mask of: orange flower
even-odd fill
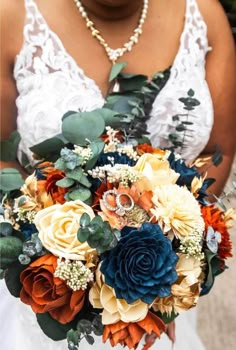
[[[64,281],[54,276],[54,274],[57,264],[57,257],[48,254],[41,257],[29,265],[20,275],[20,280],[23,286],[20,293],[20,298],[22,302],[31,306],[32,310],[36,313],[42,313],[49,312],[52,318],[63,324],[70,322],[81,309],[83,307],[85,296],[85,292],[82,290],[73,291],[70,287],[68,287]]]
[[[63,179],[65,176],[64,172],[61,171],[56,169],[53,169],[52,171],[47,174],[46,182],[45,183],[45,187],[48,194],[49,192],[51,196],[54,202],[55,203],[65,204],[65,200],[64,196],[68,189],[57,186],[56,183],[57,181]]]
[[[214,207],[215,206],[211,205],[210,206],[206,206],[202,207],[201,212],[202,210],[202,215],[204,219],[206,227],[206,233],[208,229],[208,226],[210,226],[215,230],[213,231],[218,231],[221,235],[221,241],[218,245],[218,254],[221,260],[225,261],[224,260],[229,257],[232,257],[232,244],[228,230],[227,224],[227,220],[224,216],[224,212],[218,208],[214,208]]]
[[[129,349],[136,348],[143,335],[146,333],[149,334],[154,333],[160,338],[161,333],[166,331],[166,326],[164,322],[158,317],[154,314],[148,311],[146,318],[136,323],[127,323],[120,321],[114,324],[106,325],[103,332],[103,340],[104,344],[109,338],[112,348],[113,347],[120,343],[123,347],[128,346]]]
[[[166,152],[167,151],[160,150],[162,149],[157,149],[146,143],[142,144],[141,144],[136,147],[136,150],[137,154],[141,156],[142,155],[145,153],[158,154],[162,156],[164,156]]]
[[[129,212],[122,216],[118,215],[115,211],[111,211],[107,209],[102,200],[100,200],[100,205],[102,212],[99,212],[99,215],[105,220],[109,221],[109,224],[114,228],[121,229],[125,226],[140,227],[144,222],[149,221],[150,218],[148,213],[153,204],[151,199],[153,195],[151,191],[146,191],[140,192],[137,186],[134,184],[130,187],[123,187],[121,184],[116,190],[116,194],[126,194],[130,196],[133,200],[135,205],[133,209]],[[116,207],[115,197],[111,194],[112,195],[108,195],[106,200],[111,207]],[[125,200],[130,201],[128,198],[126,200],[124,195],[122,201],[124,201],[123,205],[128,204],[130,203],[125,203]]]

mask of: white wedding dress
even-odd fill
[[[26,16],[24,31],[24,44],[15,61],[14,74],[19,94],[17,100],[18,114],[17,125],[22,138],[19,150],[19,159],[23,152],[31,157],[29,147],[55,135],[60,132],[62,114],[69,110],[92,110],[103,106],[104,100],[100,90],[94,81],[85,75],[83,71],[66,51],[58,36],[51,30],[33,0],[25,0]],[[177,114],[184,112],[183,105],[179,98],[186,97],[189,89],[194,90],[196,98],[201,102],[189,117],[188,121],[192,121],[191,129],[184,139],[184,146],[181,151],[182,155],[188,161],[198,156],[208,141],[213,122],[213,112],[212,103],[205,77],[205,56],[209,50],[206,25],[199,11],[196,0],[186,0],[186,8],[185,23],[181,38],[178,52],[172,66],[169,80],[156,98],[153,105],[152,116],[148,123],[148,127],[153,145],[163,147],[168,146],[167,137],[174,124],[172,117]],[[0,315],[1,349],[8,350],[67,350],[66,341],[54,342],[43,333],[37,324],[35,316],[31,309],[9,294],[3,282],[1,282],[1,302]],[[177,328],[175,350],[203,350],[204,348],[196,332],[196,316],[194,311],[189,311],[177,318],[176,323]],[[89,346],[86,341],[80,345],[80,350],[94,349],[98,350],[111,349],[110,343],[102,344],[100,339],[96,338],[95,345]],[[163,335],[160,341],[156,341],[152,349],[170,350],[172,346],[167,336]],[[122,349],[119,345],[114,349]]]

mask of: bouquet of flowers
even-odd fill
[[[166,325],[180,313],[196,306],[199,296],[209,292],[214,282],[214,278],[226,268],[225,259],[231,256],[231,243],[228,230],[234,214],[232,209],[227,211],[214,204],[207,203],[205,192],[211,181],[200,175],[195,164],[188,165],[172,150],[164,150],[152,147],[144,135],[146,131],[144,122],[154,93],[165,82],[165,73],[150,84],[141,76],[128,76],[124,85],[124,76],[119,75],[123,91],[110,94],[104,108],[90,112],[69,112],[63,117],[62,134],[33,147],[32,151],[44,161],[38,162],[33,173],[22,184],[18,173],[8,169],[2,172],[2,189],[5,193],[2,200],[2,217],[0,225],[1,267],[9,291],[32,309],[42,330],[53,340],[67,339],[69,349],[77,349],[82,338],[93,344],[93,335],[102,337],[104,342],[109,340],[112,346],[120,344],[129,348],[136,348],[145,334],[155,334],[158,338],[166,329]],[[141,89],[131,94],[133,83]],[[191,103],[192,91],[186,103]],[[111,79],[117,78],[118,68]],[[148,342],[144,348],[148,350]]]

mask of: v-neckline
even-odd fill
[[[30,0],[30,1],[35,8],[35,10],[37,13],[37,17],[41,19],[44,24],[47,28],[50,35],[54,38],[61,50],[64,54],[71,62],[73,65],[78,71],[82,77],[84,81],[86,81],[93,85],[94,90],[96,90],[97,94],[98,94],[100,99],[102,99],[105,103],[106,99],[105,97],[104,97],[101,89],[95,80],[87,75],[77,62],[75,58],[68,52],[58,34],[54,31],[53,31],[43,15],[39,9],[38,6],[34,0]],[[175,65],[181,52],[183,43],[184,41],[184,36],[187,30],[188,6],[188,0],[186,0],[184,20],[183,29],[180,36],[178,49],[174,58],[173,63],[170,67],[170,74],[169,81],[174,69]],[[155,72],[152,76],[154,76],[154,75],[159,72]],[[148,79],[151,81],[152,78]],[[26,11],[28,11],[27,8]]]

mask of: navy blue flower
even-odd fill
[[[21,223],[20,226],[21,232],[25,235],[23,236],[27,239],[31,238],[32,234],[37,232],[37,229],[35,225],[34,224],[26,223]]]
[[[156,224],[146,223],[139,229],[128,227],[123,228],[121,232],[121,238],[116,247],[105,253],[101,266],[101,271],[105,277],[105,283],[114,288],[117,298],[121,299],[125,299],[129,304],[139,299],[148,304],[152,303],[156,297],[165,297],[170,295],[171,291],[171,286],[177,279],[177,274],[175,268],[178,257],[172,249],[171,241],[164,236],[160,226]]]
[[[190,167],[181,159],[175,159],[175,156],[173,152],[169,155],[168,159],[170,166],[175,172],[180,174],[180,175],[176,183],[177,185],[182,186],[186,186],[190,191],[191,189],[191,184],[194,178],[195,177],[200,178],[200,174],[194,166]],[[206,191],[208,187],[212,184],[212,179],[205,179],[201,188],[198,192],[198,196],[197,200],[203,205],[207,205],[204,199],[207,195]]]

